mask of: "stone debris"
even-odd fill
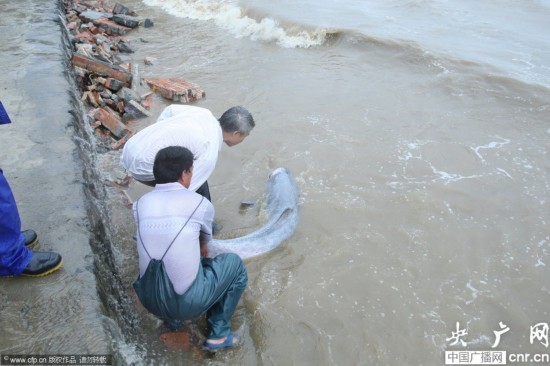
[[[110,19],[114,15],[111,13],[102,12],[94,11],[82,11],[84,12],[80,12],[79,17],[82,21],[87,22],[104,18]]]
[[[245,199],[240,202],[240,208],[242,209],[254,206],[256,204],[256,200],[249,199]]]
[[[145,19],[144,23],[144,27],[146,28],[150,28],[154,26],[154,22],[153,21],[149,19]]]
[[[167,99],[177,102],[188,103],[205,97],[205,92],[196,84],[179,79],[171,78],[151,78],[142,80],[150,87],[152,91]]]
[[[158,62],[157,58],[151,57],[145,57],[144,59],[144,63],[147,65],[156,65]]]
[[[137,63],[124,63],[122,59],[135,52],[135,48],[124,36],[139,26],[147,28],[154,26],[150,19],[143,19],[131,9],[118,2],[113,5],[104,0],[63,0],[65,15],[64,24],[68,35],[72,52],[71,62],[82,102],[87,109],[87,119],[99,140],[108,149],[117,150],[123,147],[125,142],[135,133],[126,126],[131,121],[152,116],[149,110],[153,104],[153,91],[141,96],[137,90],[141,82]],[[151,89],[160,96],[178,102],[188,103],[205,97],[205,92],[197,85],[178,78],[144,80]],[[156,64],[156,59],[148,56],[151,65]]]
[[[125,15],[136,16],[137,14],[133,11],[131,10],[127,7],[119,3],[116,3],[112,10],[113,15],[114,14],[121,15]]]
[[[87,71],[95,73],[99,75],[103,75],[119,80],[129,86],[132,80],[132,75],[121,67],[116,65],[110,64],[106,62],[98,60],[97,58],[84,56],[78,54],[74,54],[71,60],[73,65],[87,70]]]
[[[120,138],[127,134],[129,130],[126,127],[122,122],[118,113],[106,106],[107,107],[96,109],[93,115],[96,120],[100,121],[102,125],[106,127],[116,137]]]
[[[123,116],[123,121],[125,121],[143,118],[152,116],[151,115],[149,111],[134,100],[130,100],[129,103],[125,104],[125,112]]]
[[[116,23],[123,26],[130,28],[134,28],[138,27],[139,23],[139,18],[133,16],[120,14],[116,14],[112,16],[112,20]]]

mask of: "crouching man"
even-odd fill
[[[213,351],[238,345],[240,340],[231,330],[231,319],[240,298],[247,284],[247,271],[241,259],[237,254],[222,254],[212,258],[206,258],[208,242],[212,239],[213,204],[202,196],[188,189],[193,175],[193,154],[186,148],[179,146],[171,146],[161,149],[156,155],[153,168],[156,184],[154,190],[144,195],[134,204],[133,211],[137,229],[137,245],[140,272],[134,286],[139,299],[146,309],[165,321],[191,319],[206,313],[209,331],[204,347]]]

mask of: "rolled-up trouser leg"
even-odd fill
[[[208,310],[207,315],[207,319],[210,329],[208,339],[218,339],[227,336],[231,330],[230,325],[230,321],[242,294],[247,285],[247,274],[246,269],[241,259],[238,255],[232,253],[220,254],[213,259],[207,258],[202,258],[202,264],[206,282],[210,284],[213,298],[218,298]]]
[[[26,268],[32,257],[32,252],[24,246],[25,239],[21,231],[21,223],[15,200],[10,187],[3,174],[0,168],[0,275],[18,275]]]

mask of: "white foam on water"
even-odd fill
[[[244,14],[243,9],[237,5],[227,2],[222,1],[200,0],[194,1],[190,0],[186,1],[182,0],[143,0],[146,5],[159,7],[168,13],[175,16],[199,20],[214,20],[219,27],[228,30],[237,37],[248,37],[254,41],[274,42],[280,46],[286,48],[307,48],[324,44],[329,30],[322,28],[316,28],[309,30],[293,27],[293,29],[287,29],[276,20],[269,17],[265,17],[259,20],[254,19]]]
[[[503,138],[499,136],[495,136],[496,138],[502,140],[500,141],[494,141],[490,142],[487,144],[475,147],[476,148],[471,148],[476,154],[482,162],[482,163],[486,163],[485,159],[483,157],[480,152],[480,150],[485,149],[494,149],[499,148],[505,145],[510,143],[512,141],[509,139]]]

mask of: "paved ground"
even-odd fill
[[[0,354],[110,354],[110,339],[105,330],[108,322],[97,294],[92,251],[90,247],[90,228],[83,189],[82,165],[78,156],[74,134],[69,91],[71,87],[66,76],[66,57],[60,45],[60,25],[55,21],[58,17],[57,0],[0,0],[0,99],[11,117],[12,125],[0,125],[0,165],[14,192],[22,220],[23,229],[32,228],[39,234],[40,244],[37,250],[53,250],[63,254],[64,264],[61,270],[49,276],[37,279],[17,278],[0,278]]]

